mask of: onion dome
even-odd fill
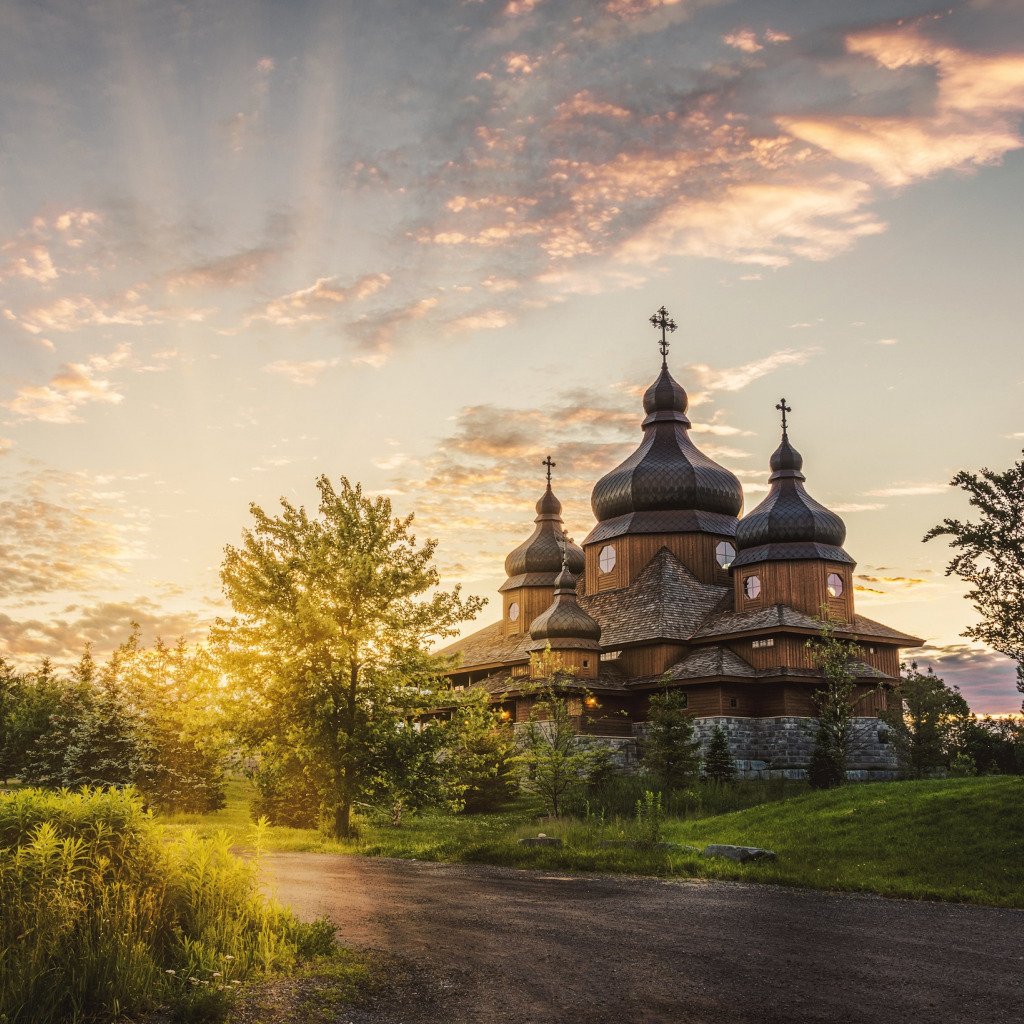
[[[562,516],[562,505],[552,491],[550,477],[550,470],[554,463],[549,459],[544,463],[548,468],[549,476],[546,489],[536,504],[536,526],[530,537],[511,552],[505,560],[505,569],[509,578],[500,589],[504,591],[518,586],[552,586],[563,565],[564,527]],[[584,570],[584,554],[579,546],[568,542],[568,568],[577,575]]]
[[[803,458],[791,444],[784,425],[781,443],[771,457],[770,491],[761,503],[739,522],[736,533],[736,546],[739,552],[733,563],[733,567],[765,560],[810,559],[823,558],[852,564],[853,560],[842,548],[846,535],[845,524],[841,518],[808,495],[804,487]]]
[[[735,475],[709,458],[694,445],[689,435],[690,421],[687,417],[688,398],[682,386],[672,378],[664,361],[660,374],[644,395],[643,440],[635,453],[597,482],[592,493],[592,507],[599,524],[584,543],[617,536],[624,533],[708,531],[731,536],[744,503],[741,484]]]
[[[576,575],[564,564],[555,581],[556,588],[552,604],[531,623],[529,632],[532,640],[550,642],[553,647],[581,647],[598,648],[601,632],[600,625],[577,602]]]

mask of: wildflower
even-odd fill
[[[213,972],[212,975],[213,978],[218,978],[222,977],[222,973],[220,972]]]
[[[174,976],[176,975],[176,971],[173,969],[168,969],[164,972],[169,975]]]

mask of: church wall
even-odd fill
[[[755,610],[781,602],[808,615],[819,616],[824,606],[834,619],[848,623],[854,616],[852,566],[823,560],[786,560],[766,562],[743,566],[734,573],[735,608],[739,611]],[[843,593],[837,597],[831,597],[827,590],[827,577],[831,572],[837,575],[843,580]],[[746,579],[756,576],[760,582],[760,590],[756,597],[747,596]]]
[[[724,540],[734,544],[733,538],[712,534],[695,532],[624,535],[607,541],[600,541],[587,546],[585,550],[585,577],[586,594],[592,594],[627,587],[634,581],[662,547],[668,547],[702,582],[729,586],[729,573],[719,565],[715,554],[717,544]],[[609,572],[602,572],[599,565],[600,552],[607,546],[614,547],[616,554],[615,567]]]
[[[531,622],[551,605],[554,595],[554,586],[548,587],[521,587],[503,593],[503,623],[506,636],[528,633]],[[519,604],[519,616],[514,622],[509,618],[510,606],[514,603]]]
[[[660,675],[684,656],[688,649],[684,644],[658,644],[624,649],[617,662],[629,678],[640,678]]]

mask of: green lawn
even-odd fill
[[[399,828],[365,823],[357,841],[334,842],[311,830],[269,828],[262,838],[263,849],[313,851],[499,864],[546,869],[570,869],[668,876],[737,879],[830,889],[879,892],[886,895],[951,900],[1024,908],[1024,777],[998,777],[858,784],[827,792],[810,792],[729,813],[665,822],[665,840],[702,847],[712,842],[769,847],[779,855],[776,863],[744,866],[685,852],[651,852],[599,846],[600,840],[636,837],[635,823],[567,820],[537,824],[534,811],[525,806],[498,815],[425,814]],[[204,832],[224,829],[238,845],[253,845],[253,828],[248,816],[247,784],[233,781],[227,808],[214,814],[166,819],[172,830],[193,826]],[[562,849],[521,847],[516,840],[540,831],[563,838]]]

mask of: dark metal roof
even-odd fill
[[[534,619],[530,626],[530,636],[535,641],[549,641],[553,647],[560,646],[563,640],[588,641],[596,650],[599,646],[601,628],[597,621],[578,604],[576,589],[576,578],[568,568],[563,568],[556,580],[556,588],[552,603],[548,608]]]
[[[718,534],[730,538],[735,535],[737,524],[735,516],[690,509],[689,510],[645,511],[625,514],[598,524],[584,540],[584,544],[607,540],[626,534],[675,533],[697,532]]]
[[[530,537],[508,555],[505,562],[506,573],[510,577],[531,576],[536,582],[521,584],[529,586],[549,586],[553,584],[555,575],[561,570],[563,559],[563,521],[561,516],[562,506],[549,485],[537,503],[536,527]],[[568,566],[577,575],[584,569],[584,552],[578,545],[569,543]],[[511,584],[507,581],[502,589],[509,589]]]
[[[853,565],[855,560],[841,547],[813,542],[801,542],[799,543],[768,543],[741,551],[731,563],[733,569],[747,565],[768,561],[795,560],[824,560]]]
[[[689,510],[712,512],[735,517],[741,512],[743,501],[742,489],[737,477],[696,448],[688,434],[690,423],[685,414],[687,403],[686,393],[663,365],[660,375],[643,397],[647,415],[643,422],[644,438],[636,451],[619,466],[599,480],[592,493],[592,507],[599,523],[635,512]]]
[[[802,472],[802,458],[784,433],[779,447],[771,457],[770,464],[773,471],[769,478],[770,490],[762,502],[739,522],[736,533],[736,544],[741,556],[749,549],[762,548],[768,545],[778,546],[772,557],[777,559],[818,557],[800,553],[799,545],[818,544],[841,551],[847,531],[842,519],[809,496],[804,487],[805,476]],[[838,560],[853,563],[852,559],[843,552],[844,557]],[[747,564],[743,561],[738,558],[733,564]]]

